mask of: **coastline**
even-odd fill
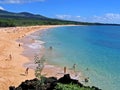
[[[35,26],[19,27],[14,27],[4,28],[0,28],[0,36],[1,34],[0,41],[1,45],[0,46],[0,51],[1,49],[0,56],[0,74],[0,89],[4,90],[8,90],[8,87],[11,86],[15,86],[19,85],[22,81],[31,79],[35,78],[34,74],[34,70],[33,69],[29,69],[29,73],[26,77],[24,74],[26,69],[24,66],[25,63],[30,62],[29,58],[24,55],[23,52],[24,52],[26,48],[24,48],[22,44],[20,42],[21,46],[19,46],[19,40],[22,40],[24,37],[29,36],[29,35],[38,31],[44,30],[49,28],[60,27],[60,25],[56,25],[50,26],[42,25],[44,26]],[[62,72],[63,70],[62,68],[58,67],[56,69],[56,66],[50,65],[46,63],[43,72],[43,74],[47,74],[47,76],[56,76],[56,71],[58,71]],[[58,74],[57,76],[59,77],[64,74]],[[11,58],[10,56],[11,54]]]
[[[28,58],[29,58],[29,62],[25,63],[23,66],[30,69],[35,70],[37,65],[34,63],[34,57],[37,55],[40,59],[43,55],[44,56],[45,53],[48,48],[44,47],[44,43],[46,43],[46,42],[39,40],[37,40],[40,35],[44,30],[40,31],[42,30],[38,31],[37,31],[29,35],[21,40],[20,43],[21,41],[24,45],[23,44],[24,50],[22,55]],[[64,67],[58,66],[54,64],[50,64],[50,63],[46,61],[45,64],[45,65],[42,71],[42,75],[45,75],[46,77],[50,77],[54,76],[58,78],[62,77],[64,74]],[[74,71],[69,69],[69,68],[66,67],[67,69],[66,73],[69,73],[70,74],[72,78],[76,79],[80,79],[78,80],[80,81],[84,81],[84,78],[81,78],[81,80],[78,76],[78,74],[76,78]],[[60,25],[62,26],[57,26],[57,27],[72,26],[74,25]],[[77,75],[78,73],[81,77],[82,76],[81,72],[77,72]],[[35,40],[33,41],[31,43],[31,40]],[[74,26],[76,26],[75,24]],[[47,30],[46,28],[45,30]]]
[[[30,69],[29,72],[30,73],[26,76],[24,75],[25,71],[26,68],[24,67],[23,66],[24,63],[29,62],[29,59],[26,57],[22,55],[22,54],[24,50],[23,46],[19,47],[19,42],[18,44],[17,40],[21,39],[25,36],[30,35],[30,34],[40,30],[42,30],[50,28],[56,27],[56,25],[54,26],[35,26],[19,27],[12,27],[4,28],[0,28],[0,44],[1,42],[0,47],[0,51],[1,49],[0,56],[0,72],[1,70],[0,75],[0,89],[3,90],[8,90],[8,87],[12,85],[12,86],[16,86],[20,84],[21,82],[25,80],[34,78],[35,77],[34,75],[34,71]]]

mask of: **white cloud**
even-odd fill
[[[75,17],[80,18],[82,16],[77,16]]]
[[[56,15],[56,18],[60,19],[69,20],[80,21],[84,21],[85,19],[85,17],[82,17],[78,15],[79,16],[66,15]]]
[[[56,15],[56,18],[63,19],[67,19],[65,20],[69,19],[67,20],[71,19],[71,15]]]
[[[105,18],[112,19],[120,19],[120,14],[108,13],[104,15],[107,17]]]
[[[4,8],[0,6],[0,10],[6,10]]]
[[[107,13],[101,16],[95,16],[91,17],[91,18],[93,22],[97,22],[110,23],[120,23],[120,14],[111,13]]]
[[[17,3],[17,4],[21,3],[25,3],[36,2],[40,2],[45,0],[0,0],[0,4],[1,3],[13,4]]]
[[[77,15],[79,16],[65,15],[56,15],[56,18],[60,19],[71,20],[79,21],[90,22],[94,22],[107,23],[119,23],[120,25],[120,13],[106,13],[106,14],[99,16],[97,15],[86,17],[81,16]]]

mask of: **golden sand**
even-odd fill
[[[29,70],[29,74],[26,76],[24,75],[25,71],[25,70],[27,68],[23,67],[23,64],[29,61],[27,57],[21,55],[24,49],[21,47],[19,47],[19,43],[15,41],[17,40],[36,31],[45,29],[53,27],[56,27],[54,26],[29,26],[27,27],[16,27],[4,28],[0,28],[0,90],[8,90],[10,85],[14,86],[18,86],[21,82],[27,79],[33,79],[35,77],[34,74],[34,70]]]
[[[9,86],[17,86],[23,81],[35,78],[34,71],[35,70],[29,69],[29,71],[28,75],[25,75],[25,72],[26,68],[22,66],[24,65],[22,64],[24,64],[30,61],[29,60],[27,57],[26,57],[22,55],[22,53],[24,50],[24,49],[21,45],[19,48],[19,43],[15,40],[21,39],[26,36],[31,34],[32,33],[37,32],[35,31],[51,28],[56,27],[58,26],[50,26],[46,25],[48,26],[36,26],[20,27],[16,27],[4,28],[0,28],[0,90],[9,90]],[[59,77],[63,75],[63,69],[58,67],[57,68],[54,66],[46,64],[43,71],[43,74],[46,74],[48,76],[55,76]]]

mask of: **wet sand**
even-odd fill
[[[36,50],[33,46],[37,44],[33,44],[35,43],[38,42],[34,40],[35,39],[28,35],[30,35],[35,32],[47,29],[50,28],[57,27],[59,26],[30,26],[26,27],[16,27],[4,28],[0,28],[0,90],[8,90],[8,87],[11,86],[17,86],[23,81],[35,78],[34,71],[35,67],[34,62],[34,56],[36,53],[40,55],[40,58],[43,55],[44,51],[44,47],[42,46],[40,47],[40,51]],[[58,78],[64,75],[64,73],[63,68],[47,64],[46,62],[45,65],[45,66],[42,72],[42,74],[44,74],[49,77],[52,76],[57,76]],[[31,68],[28,70],[28,75],[25,75],[25,71],[27,67]],[[67,73],[72,73],[69,69],[69,72],[67,69]],[[39,43],[41,43],[40,41]],[[32,46],[30,46],[31,44]]]
[[[25,49],[21,46],[23,45],[19,46],[19,42],[18,44],[17,40],[21,39],[26,36],[32,34],[30,33],[36,32],[36,31],[45,29],[55,27],[57,26],[29,26],[27,27],[16,27],[4,28],[0,28],[0,90],[8,90],[8,88],[10,85],[14,86],[18,86],[21,82],[27,79],[33,79],[35,77],[34,74],[34,70],[30,69],[29,68],[29,73],[26,77],[25,72],[26,68],[22,66],[27,62],[29,62],[29,59],[26,57],[22,55],[22,54],[24,50]]]

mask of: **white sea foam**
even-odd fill
[[[30,39],[31,38],[35,39],[39,37],[39,36],[34,35],[30,35]]]
[[[42,44],[46,43],[45,42],[37,40],[35,40],[35,42],[27,45],[28,47],[33,49],[42,48]]]
[[[29,44],[28,47],[33,49],[42,48],[42,45],[37,43],[31,43],[33,44]]]
[[[45,42],[39,40],[35,40],[35,43],[44,44]]]

